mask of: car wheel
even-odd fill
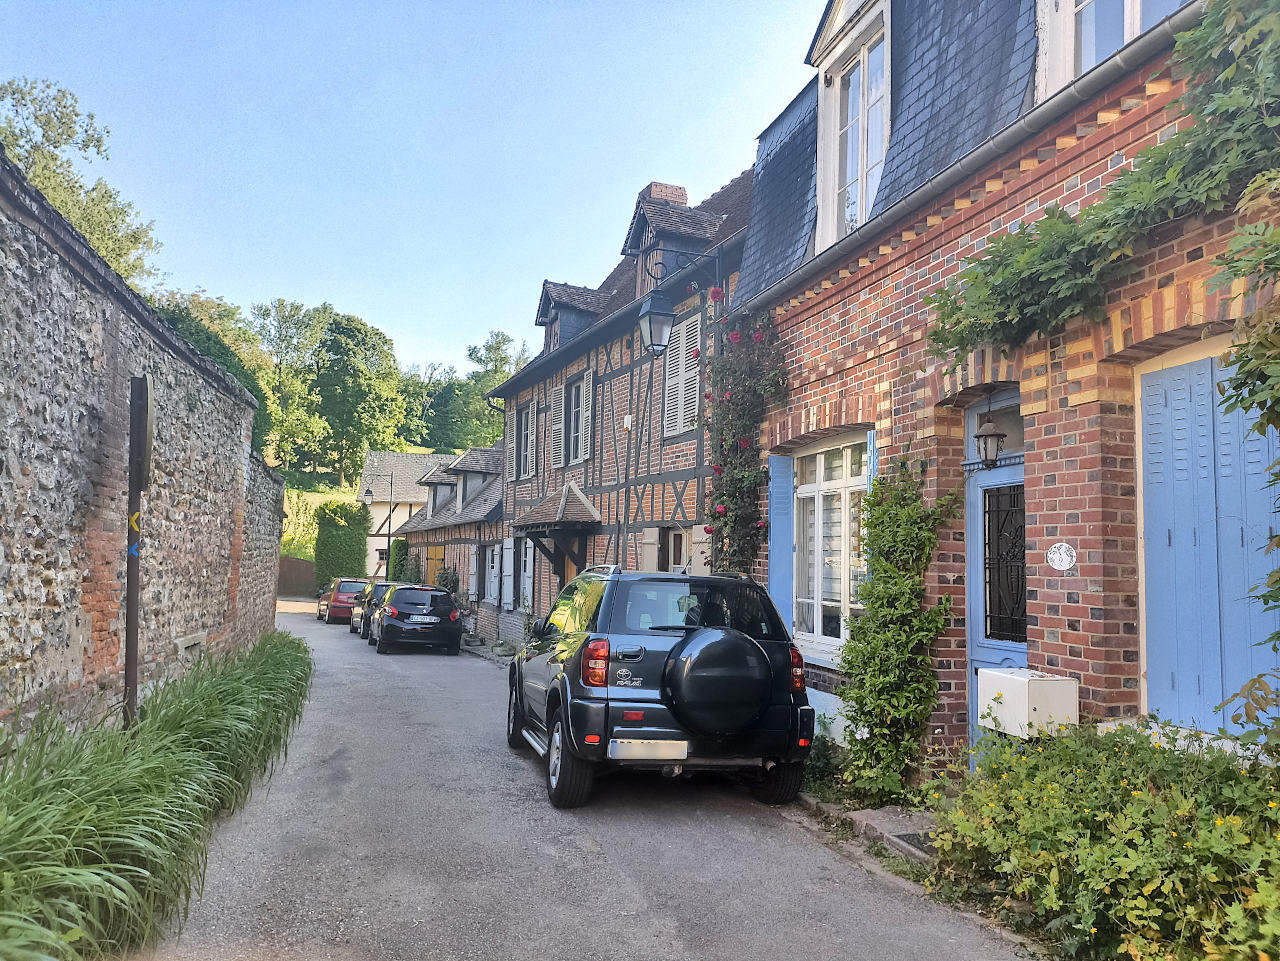
[[[370,639],[371,631],[369,619],[366,617],[362,619],[360,632],[362,637],[366,639]],[[374,643],[371,640],[370,643]]]
[[[333,624],[334,620],[331,609],[326,609],[325,614],[323,619],[325,624]]]
[[[316,618],[318,622],[324,619],[324,615],[318,604],[317,609]]]
[[[348,621],[348,629],[349,633],[357,633],[357,623],[353,614]]]
[[[579,757],[570,749],[563,707],[558,707],[553,717],[549,729],[546,778],[548,796],[553,806],[560,808],[571,808],[580,806],[588,800],[594,783],[595,765]]]
[[[384,641],[380,635],[376,642],[376,652],[380,655],[384,655],[390,653],[390,647],[389,643]]]
[[[776,764],[763,773],[759,780],[753,783],[750,788],[751,793],[755,799],[767,804],[778,805],[790,803],[796,798],[802,786],[804,770],[804,762],[789,762]]]
[[[372,634],[370,630],[366,630],[365,636],[367,640],[367,645],[372,646],[377,643]]]
[[[524,748],[527,744],[522,734],[525,723],[524,711],[519,699],[515,683],[510,683],[509,698],[507,717],[507,743],[511,749],[516,750]]]
[[[446,652],[448,655],[457,656],[460,652],[460,641],[455,641],[446,647]]]

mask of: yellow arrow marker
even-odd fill
[[[129,526],[133,531],[140,532],[139,524],[140,512],[136,512],[129,517]]]

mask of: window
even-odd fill
[[[535,405],[531,403],[518,411],[518,428],[517,433],[519,476],[521,480],[532,477],[536,469],[536,420]]]
[[[837,239],[846,235],[866,220],[874,201],[883,168],[887,138],[888,117],[885,76],[885,43],[883,34],[857,52],[840,81],[839,155],[836,206],[838,221]]]
[[[1109,57],[1123,46],[1151,28],[1186,4],[1187,0],[1039,0],[1044,31],[1041,41],[1044,54],[1038,99],[1042,100]]]
[[[574,463],[582,458],[582,438],[581,434],[583,401],[583,381],[579,379],[570,384],[566,389],[565,412],[565,445],[567,449],[569,462]]]
[[[597,616],[604,591],[605,584],[604,579],[588,574],[572,580],[559,595],[548,618],[547,623],[550,634],[567,634],[595,630]]]
[[[499,545],[489,545],[484,548],[485,566],[485,574],[482,598],[497,603],[499,599],[499,578],[500,574],[499,559]]]
[[[859,611],[858,590],[867,573],[862,541],[862,502],[868,483],[868,447],[865,433],[838,446],[810,452],[796,458],[795,527],[795,632],[797,640],[822,659],[834,662],[844,642],[846,620]]]
[[[988,488],[984,492],[985,555],[984,559],[986,634],[987,638],[1025,643],[1027,639],[1025,552],[1024,486],[1019,484]]]
[[[517,539],[516,559],[517,567],[517,574],[516,578],[518,594],[516,600],[518,609],[530,611],[534,609],[533,600],[534,581],[535,545],[532,538]]]
[[[775,609],[761,589],[753,584],[711,579],[669,580],[626,580],[619,582],[611,627],[617,631],[619,615],[627,634],[665,627],[703,626],[732,627],[757,640],[785,640],[787,636]]]
[[[664,435],[675,435],[697,426],[700,394],[700,376],[699,355],[701,340],[701,314],[697,314],[673,327],[665,357]]]
[[[657,569],[664,572],[671,572],[685,567],[689,562],[687,556],[688,536],[684,530],[676,528],[660,530],[658,537],[658,546]]]

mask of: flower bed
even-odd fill
[[[127,732],[107,721],[73,731],[51,710],[42,712],[24,736],[0,746],[0,958],[12,961],[97,957],[145,942],[182,909],[201,885],[213,816],[238,806],[248,796],[253,778],[267,770],[284,748],[308,693],[312,667],[309,651],[299,638],[278,632],[267,635],[252,648],[223,658],[201,661],[180,678],[161,684],[143,703],[139,725]]]

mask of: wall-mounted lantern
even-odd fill
[[[663,291],[656,289],[647,295],[641,306],[638,322],[642,342],[645,349],[655,356],[661,356],[667,348],[675,316],[675,312],[669,296]]]
[[[989,413],[979,428],[975,431],[974,438],[977,456],[983,469],[990,469],[996,467],[1007,434],[996,425]]]

